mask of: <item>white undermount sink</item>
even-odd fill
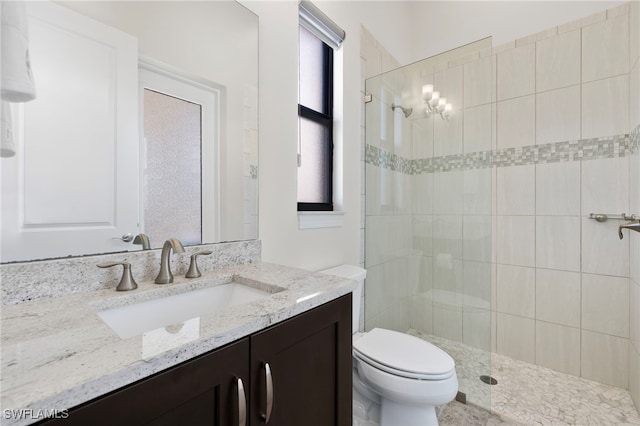
[[[231,282],[226,284],[182,293],[111,309],[101,311],[97,313],[100,318],[123,339],[171,325],[178,324],[190,319],[217,312],[225,308],[255,301],[270,296],[272,293],[235,282]]]

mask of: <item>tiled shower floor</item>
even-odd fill
[[[466,393],[467,405],[454,401],[445,408],[439,418],[440,426],[511,425],[573,425],[588,426],[640,425],[640,416],[634,406],[628,391],[589,380],[569,375],[493,353],[490,358],[487,352],[450,340],[409,330],[408,333],[422,338],[440,347],[451,355],[455,361],[460,390]],[[479,376],[489,374],[498,381],[497,385],[489,386],[479,380]],[[370,422],[360,423],[354,419],[354,425],[373,426]]]
[[[449,353],[455,360],[460,389],[467,393],[467,406],[453,401],[442,413],[440,419],[441,425],[507,424],[538,425],[640,425],[640,416],[634,406],[628,391],[512,359],[498,354],[491,354],[491,360],[486,352],[460,343],[410,330],[409,333],[428,340]],[[490,374],[498,381],[498,385],[490,386],[482,383],[478,377],[483,374]],[[489,408],[492,414],[486,413]],[[484,409],[477,409],[474,405]]]

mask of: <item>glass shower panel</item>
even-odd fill
[[[365,176],[366,181],[365,244],[365,264],[368,271],[365,292],[365,329],[380,327],[408,333],[429,341],[445,350],[455,359],[460,391],[465,393],[467,402],[486,408],[490,406],[490,386],[478,379],[482,375],[490,375],[491,334],[492,230],[492,165],[494,80],[490,38],[365,80],[365,90],[373,98],[366,106]],[[451,103],[451,113],[443,112],[445,103]],[[439,91],[440,107],[434,95]]]

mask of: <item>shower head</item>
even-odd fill
[[[406,118],[407,118],[412,114],[413,110],[413,108],[406,108],[399,105],[392,104],[391,107],[394,112],[396,109],[400,109],[403,113],[405,117]]]

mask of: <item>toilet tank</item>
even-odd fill
[[[362,293],[366,276],[366,269],[351,265],[342,265],[340,266],[321,271],[319,272],[321,273],[353,279],[357,281],[357,288],[353,291],[352,302],[353,305],[352,310],[352,332],[356,333],[359,329],[360,314]]]

